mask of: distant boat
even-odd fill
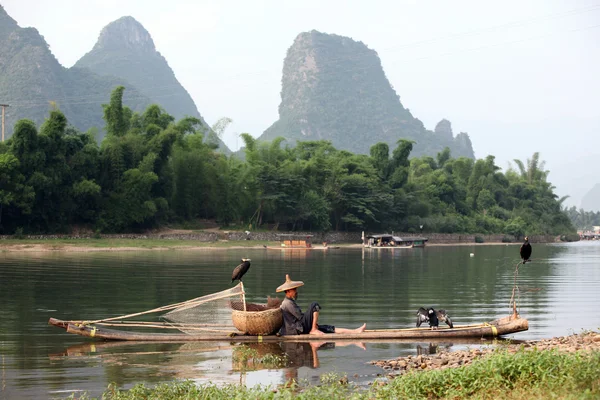
[[[280,245],[278,246],[265,246],[265,248],[272,250],[318,250],[339,249],[341,246],[331,246],[325,241],[320,245],[313,246],[312,239],[315,235],[299,234],[279,234],[278,237],[279,237]]]
[[[375,234],[366,236],[366,240],[365,247],[374,248],[403,248],[424,247],[428,239],[423,237],[403,237],[395,236],[387,234]]]

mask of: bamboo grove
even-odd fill
[[[150,106],[142,113],[134,113],[122,103],[124,87],[118,87],[112,93],[109,104],[104,105],[106,135],[99,146],[91,130],[83,134],[70,126],[64,114],[55,107],[39,129],[29,120],[17,121],[12,138],[0,145],[0,233],[68,233],[76,226],[99,232],[134,232],[167,225],[190,224],[200,219],[216,220],[220,225],[259,229],[327,231],[331,230],[429,232],[502,233],[513,236],[528,234],[560,234],[574,232],[573,227],[553,189],[537,153],[526,164],[516,160],[518,169],[501,172],[492,155],[482,159],[452,158],[448,148],[434,157],[409,158],[413,142],[400,140],[393,151],[383,142],[373,145],[368,156],[335,149],[328,141],[299,142],[293,147],[287,146],[283,138],[258,143],[250,134],[241,134],[245,144],[245,159],[221,154],[196,118],[186,118],[176,121],[157,105]]]

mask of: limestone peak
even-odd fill
[[[149,32],[134,18],[130,16],[124,16],[110,23],[103,28],[96,43],[95,48],[120,49],[133,49],[145,51],[156,51],[153,40]]]

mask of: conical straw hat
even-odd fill
[[[290,275],[286,274],[286,279],[285,283],[279,286],[276,290],[276,292],[282,292],[287,290],[296,288],[304,285],[304,282],[300,281],[292,281],[289,276]]]

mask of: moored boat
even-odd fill
[[[402,237],[386,234],[375,234],[366,236],[365,244],[364,246],[368,248],[385,249],[392,248],[405,248],[424,247],[429,238],[421,237]]]

